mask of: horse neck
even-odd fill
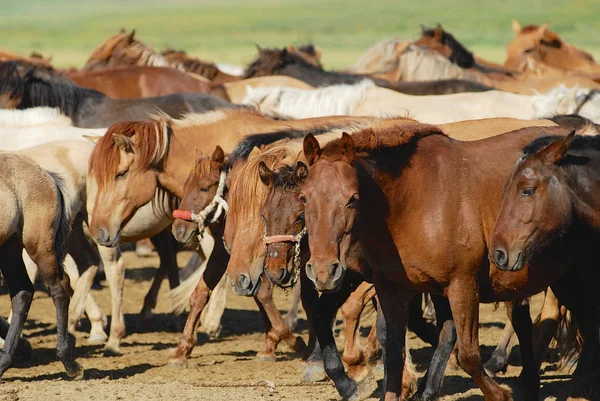
[[[42,84],[35,82],[28,86],[28,100],[24,103],[25,108],[44,106],[60,109],[61,113],[71,118],[75,124],[79,112],[85,104],[102,101],[106,96],[100,92],[90,89],[81,87],[72,83],[60,80],[61,81],[47,82]]]
[[[368,77],[355,74],[345,73],[326,71],[299,64],[289,64],[280,69],[277,73],[282,75],[286,75],[303,81],[315,87],[324,85],[343,84],[349,84],[356,83]]]
[[[581,165],[568,166],[564,185],[568,187],[568,192],[575,216],[588,226],[595,230],[600,230],[600,199],[595,192],[593,188],[600,188],[600,174],[597,173],[600,169],[600,157],[596,156],[591,158],[587,164]]]

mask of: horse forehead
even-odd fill
[[[312,190],[316,194],[329,194],[333,193],[340,196],[346,193],[355,191],[358,185],[356,177],[351,166],[347,163],[340,161],[322,161],[320,168],[316,168],[308,177],[307,182]],[[329,196],[327,199],[333,200]]]
[[[522,169],[521,174],[522,177],[528,180],[532,180],[536,178],[536,174],[535,170],[531,167],[526,167]]]

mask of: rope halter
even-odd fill
[[[173,211],[173,217],[194,222],[198,224],[198,238],[199,242],[203,238],[204,232],[207,226],[217,221],[220,217],[228,212],[228,206],[227,201],[223,198],[228,171],[224,170],[220,174],[219,183],[215,195],[209,204],[199,213],[194,213],[190,211],[182,210],[177,210]],[[208,216],[213,213],[212,217],[209,221]]]
[[[269,244],[286,242],[290,242],[294,244],[294,255],[292,267],[292,272],[293,276],[290,285],[281,288],[286,288],[293,287],[296,283],[298,279],[300,271],[300,260],[301,242],[307,231],[305,226],[298,234],[294,235],[285,235],[263,236],[263,243],[266,251]]]

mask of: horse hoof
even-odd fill
[[[256,360],[264,362],[274,362],[276,361],[276,357],[274,353],[270,353],[262,351],[260,352],[258,352],[256,356]]]
[[[108,337],[105,333],[96,333],[94,334],[90,334],[89,338],[88,338],[86,343],[89,345],[95,345],[102,344],[107,341]]]
[[[358,388],[357,394],[358,398],[355,399],[358,401],[363,400],[368,398],[378,389],[378,384],[373,373],[371,369],[367,368],[365,372],[359,377],[355,377],[354,380],[356,381]]]
[[[73,380],[83,380],[84,376],[84,369],[81,364],[75,361],[72,361],[72,362],[65,364],[65,367],[67,375]]]
[[[25,339],[21,338],[19,341],[14,357],[15,361],[22,362],[24,362],[29,361],[32,355],[32,347],[30,343]]]
[[[308,353],[308,348],[306,344],[303,339],[299,336],[297,336],[296,339],[296,343],[294,347],[294,351],[298,354],[303,357]]]
[[[108,357],[120,356],[121,355],[120,350],[118,347],[110,347],[107,345],[104,350],[103,355],[103,356]]]
[[[205,333],[211,340],[215,340],[221,337],[222,327],[220,324],[219,327],[215,329],[207,330],[206,329]]]
[[[302,382],[318,382],[323,380],[327,378],[324,367],[322,362],[307,362],[302,377]]]
[[[187,359],[180,359],[170,358],[168,361],[168,366],[175,369],[180,370],[187,369],[188,365],[188,363]]]

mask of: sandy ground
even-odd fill
[[[18,364],[5,373],[0,393],[0,401],[33,400],[207,400],[335,400],[340,399],[330,380],[309,385],[300,381],[303,362],[284,345],[280,345],[276,362],[261,362],[253,358],[263,345],[264,333],[258,310],[253,300],[229,293],[221,338],[212,341],[199,332],[199,345],[193,350],[187,370],[176,370],[165,365],[169,351],[176,343],[186,317],[169,314],[164,296],[160,297],[151,326],[141,324],[138,314],[158,263],[158,257],[139,258],[132,252],[125,252],[126,267],[125,309],[128,334],[121,347],[122,356],[103,357],[102,346],[86,345],[86,331],[90,323],[83,322],[77,335],[77,353],[86,370],[84,381],[69,381],[56,357],[55,312],[51,301],[44,291],[36,292],[24,333],[33,346],[33,357],[29,362]],[[462,370],[447,368],[441,400],[483,400],[482,395],[473,382]],[[500,336],[504,319],[504,307],[496,309],[491,305],[482,305],[480,339],[484,360],[490,355]],[[555,372],[552,367],[545,364],[541,391],[543,399],[564,399],[568,387],[568,374]],[[433,351],[414,335],[410,335],[409,344],[419,374],[423,375]],[[518,391],[519,383],[516,378],[520,372],[518,346],[511,355],[511,366],[498,380]],[[106,286],[100,290],[94,290],[93,294],[104,311],[110,311],[109,291]],[[0,312],[6,317],[11,304],[5,289],[0,297]],[[285,311],[290,302],[282,291],[276,291],[276,304]],[[307,339],[306,317],[302,312],[298,330]],[[365,320],[362,332],[365,337],[373,320],[373,316]],[[541,299],[536,297],[532,311],[537,312]],[[180,264],[187,260],[189,253],[180,253]],[[168,289],[166,281],[161,289],[161,295],[165,295]],[[381,380],[383,373],[376,370],[376,379]],[[338,337],[338,346],[343,344]]]

